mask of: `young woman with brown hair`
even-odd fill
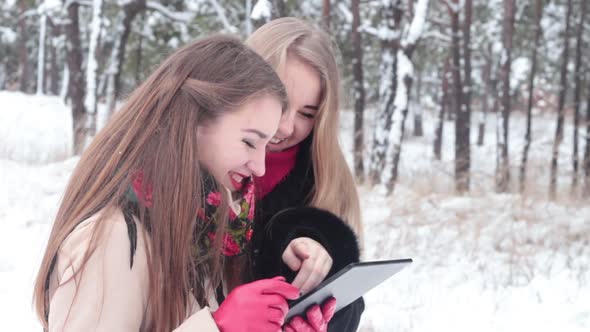
[[[228,331],[276,331],[280,329],[287,310],[287,299],[297,298],[300,290],[278,277],[264,279],[234,288],[216,310],[215,289],[224,284],[223,255],[231,255],[242,250],[250,237],[253,202],[250,177],[264,175],[265,147],[276,131],[287,100],[284,87],[274,71],[263,59],[234,38],[222,36],[213,36],[190,44],[173,53],[141,86],[137,88],[85,151],[72,175],[59,208],[36,281],[34,292],[35,307],[45,329],[51,331]]]
[[[257,29],[245,42],[273,66],[287,89],[289,100],[289,108],[283,115],[277,132],[268,145],[266,160],[267,171],[264,176],[256,178],[257,200],[254,237],[252,241],[250,277],[255,280],[278,274],[286,276],[288,280],[305,292],[314,288],[327,276],[331,275],[350,263],[360,261],[359,239],[363,236],[358,195],[353,177],[345,160],[339,141],[339,124],[340,80],[333,43],[326,33],[309,23],[296,18],[285,17],[274,20]],[[330,322],[329,331],[356,331],[365,304],[360,299],[337,313]],[[301,318],[297,318],[289,326],[296,331],[321,331]]]

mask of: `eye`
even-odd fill
[[[306,118],[310,119],[314,119],[315,117],[315,115],[314,114],[301,111],[299,111],[299,114]]]
[[[256,146],[251,142],[245,139],[241,140],[250,148],[252,149],[256,149]]]

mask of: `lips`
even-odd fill
[[[248,176],[238,173],[231,171],[229,172],[228,172],[231,183],[234,188],[234,189],[238,191],[242,189],[243,185],[244,179],[248,177]]]

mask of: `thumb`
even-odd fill
[[[299,288],[296,287],[284,281],[277,279],[276,278],[283,278],[281,277],[277,277],[272,279],[268,279],[266,280],[264,289],[262,290],[262,294],[274,294],[279,295],[289,300],[293,300],[299,298],[300,294]]]

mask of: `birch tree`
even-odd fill
[[[532,48],[531,63],[531,71],[529,76],[528,89],[527,117],[526,121],[525,140],[520,168],[519,185],[520,192],[524,192],[525,189],[528,154],[530,148],[532,137],[532,132],[531,128],[532,122],[532,110],[534,99],[535,78],[537,70],[537,55],[540,42],[540,38],[542,33],[541,24],[541,20],[543,12],[543,0],[535,0],[535,12],[534,29],[535,33],[534,38],[534,43]]]
[[[381,61],[380,68],[381,78],[379,88],[379,101],[377,113],[375,117],[375,128],[369,167],[369,177],[372,185],[379,183],[385,160],[385,154],[388,144],[388,134],[391,128],[392,116],[394,112],[394,100],[397,87],[397,51],[399,47],[401,32],[401,21],[403,13],[401,0],[391,0],[389,1],[384,1],[382,11],[383,16],[382,23],[378,36],[381,42]]]
[[[388,145],[385,156],[385,165],[381,177],[381,181],[385,186],[388,195],[393,192],[398,173],[398,167],[400,159],[406,119],[409,105],[409,99],[414,73],[414,66],[411,59],[420,38],[424,30],[428,8],[429,0],[418,0],[415,7],[415,11],[408,29],[402,40],[396,55],[397,59],[395,68],[397,81],[393,109],[391,116],[391,129],[388,135]]]
[[[564,43],[562,53],[562,63],[561,67],[559,91],[557,117],[555,136],[552,148],[552,154],[550,174],[549,194],[552,199],[555,199],[557,188],[557,174],[558,170],[559,148],[563,138],[564,109],[567,90],[567,68],[569,57],[569,47],[570,25],[570,21],[572,9],[572,0],[567,0],[567,6],[564,36]]]

